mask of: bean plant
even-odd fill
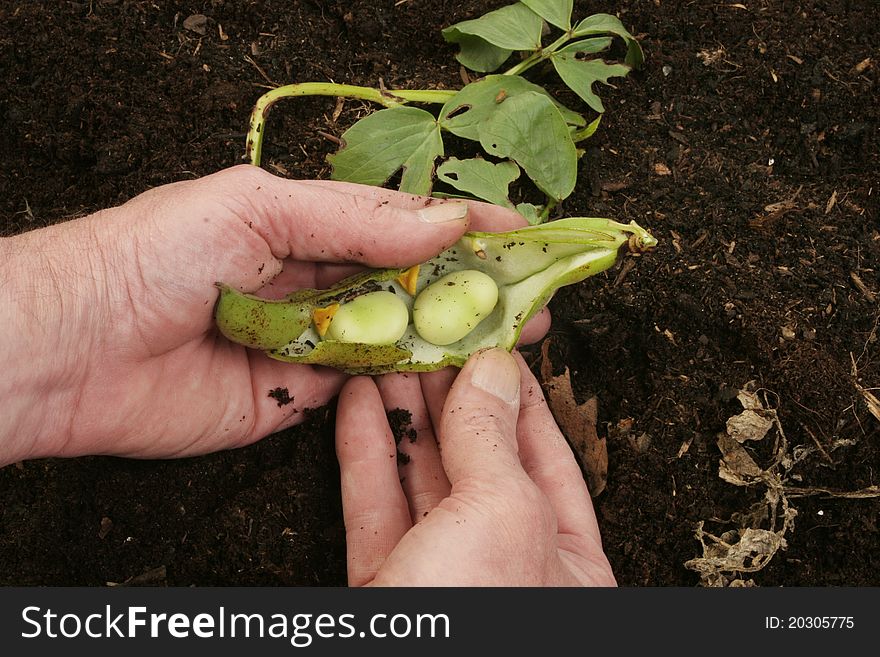
[[[399,190],[428,196],[437,179],[455,191],[441,195],[475,198],[517,210],[532,224],[545,221],[555,206],[574,191],[581,149],[577,146],[595,133],[605,108],[594,87],[614,77],[622,77],[643,63],[643,54],[638,42],[615,15],[599,14],[573,21],[573,0],[524,0],[443,29],[443,38],[459,46],[458,62],[484,76],[458,90],[436,89],[385,89],[324,82],[305,82],[281,86],[263,95],[253,109],[245,154],[252,164],[260,165],[267,112],[280,99],[315,95],[361,99],[385,107],[364,117],[342,134],[340,151],[328,157],[332,179],[381,186],[400,173]],[[581,98],[595,118],[588,122],[583,113],[561,105],[546,89],[526,79],[523,75],[539,66],[552,67],[563,83]],[[513,202],[508,187],[524,172],[545,197],[543,203]],[[486,157],[445,157],[444,135],[449,134],[478,143]],[[611,48],[616,37],[627,47],[624,62],[607,62],[599,56]],[[545,33],[558,32],[555,39],[544,45]],[[501,73],[494,73],[512,59],[515,63]],[[413,104],[441,106],[433,112]]]
[[[309,81],[276,88],[260,98],[253,111],[246,151],[252,163],[259,166],[267,112],[279,99],[312,95],[337,96],[371,101],[384,107],[357,122],[343,134],[341,150],[329,157],[333,179],[382,186],[400,172],[399,190],[428,196],[438,179],[455,191],[446,195],[483,200],[519,211],[532,226],[503,233],[468,232],[453,246],[427,262],[405,269],[369,270],[346,279],[327,290],[304,289],[281,300],[265,300],[218,282],[220,295],[215,312],[216,325],[226,338],[286,362],[327,365],[353,373],[374,374],[395,371],[430,371],[451,365],[460,366],[477,350],[490,347],[514,348],[523,328],[561,286],[578,282],[613,266],[623,245],[638,253],[656,246],[656,239],[634,222],[625,225],[606,218],[568,218],[544,223],[555,206],[574,191],[581,142],[594,134],[604,109],[593,84],[625,75],[644,60],[639,44],[616,17],[601,13],[573,22],[571,0],[525,0],[444,29],[443,36],[460,47],[457,59],[467,68],[486,75],[458,90],[393,90]],[[522,76],[542,63],[551,67],[597,116],[589,123],[583,114],[564,106],[542,87]],[[523,172],[546,197],[541,204],[513,203],[508,186]],[[447,133],[478,143],[486,157],[445,159],[444,137]],[[611,48],[614,38],[620,38],[627,47],[624,63],[609,63],[596,56]],[[542,44],[548,24],[562,33],[547,45]],[[515,63],[503,73],[493,73],[515,56]],[[440,105],[433,113],[412,104]]]

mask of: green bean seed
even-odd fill
[[[424,289],[415,300],[413,308],[413,317],[416,330],[423,339],[436,345],[446,345],[459,341],[470,333],[496,306],[498,299],[498,287],[491,277],[477,270],[463,270],[451,273],[439,279]]]
[[[378,291],[361,295],[351,301],[340,306],[333,317],[326,334],[326,338],[343,342],[377,345],[392,345],[403,336],[409,323],[409,313],[406,304],[396,295],[387,291]]]

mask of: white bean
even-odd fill
[[[362,295],[341,306],[332,318],[325,338],[343,342],[379,345],[392,345],[403,336],[409,323],[409,313],[406,305],[396,294],[386,291],[378,291]]]
[[[479,271],[473,270],[464,270],[447,274],[424,289],[415,300],[413,308],[413,317],[416,330],[423,339],[436,345],[448,345],[464,338],[495,308],[498,300],[498,287],[491,277]]]

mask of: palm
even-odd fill
[[[138,234],[155,234],[154,238],[123,246],[139,252],[123,254],[123,259],[137,265],[120,272],[116,291],[125,290],[125,302],[117,306],[109,297],[106,312],[116,328],[105,335],[94,359],[101,361],[95,376],[85,379],[79,407],[84,416],[100,418],[109,402],[116,415],[126,420],[120,425],[89,432],[96,436],[115,434],[111,452],[141,457],[185,456],[245,445],[298,421],[306,409],[324,405],[337,391],[345,377],[333,370],[281,363],[223,339],[213,327],[214,281],[222,281],[275,298],[300,287],[327,284],[330,277],[338,276],[337,266],[283,259],[284,271],[268,285],[261,286],[281,265],[264,244],[237,233],[247,226],[237,215],[215,208],[207,224],[195,215],[169,229],[146,216]],[[199,257],[226,251],[228,258],[206,268]],[[281,388],[291,402],[279,398],[268,393]],[[108,451],[102,444],[95,444],[88,452]],[[240,244],[238,251],[230,254],[229,245]],[[84,435],[74,442],[79,445],[90,438]],[[250,269],[255,275],[241,276]]]
[[[549,502],[539,496],[527,503],[522,498],[522,486],[510,481],[497,481],[483,490],[454,491],[421,521],[419,531],[407,533],[390,554],[371,584],[380,585],[398,582],[429,586],[443,580],[450,573],[457,573],[456,585],[465,586],[494,585],[500,580],[526,586],[537,586],[552,582],[556,585],[588,585],[597,583],[592,573],[598,560],[591,559],[593,545],[581,535],[557,534],[556,518]],[[443,546],[442,552],[435,550],[439,544]],[[466,534],[461,531],[462,527],[468,527]]]
[[[458,239],[465,226],[462,214],[438,223],[419,218],[433,200],[355,185],[277,179],[254,167],[238,167],[203,179],[156,188],[117,208],[57,227],[61,241],[87,252],[86,272],[76,253],[66,253],[65,270],[79,277],[62,304],[75,309],[56,323],[52,340],[72,355],[55,368],[71,389],[65,400],[71,435],[60,435],[49,451],[66,455],[105,453],[144,457],[192,455],[247,444],[298,421],[306,409],[323,405],[337,393],[345,378],[339,371],[280,363],[226,341],[214,330],[213,315],[217,281],[267,297],[279,297],[302,287],[325,287],[353,271],[352,264],[395,267],[426,260]],[[476,204],[470,212],[473,227],[507,229],[521,221],[504,209]],[[281,387],[292,401],[282,405],[268,393]]]

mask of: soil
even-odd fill
[[[791,455],[803,457],[784,473],[788,485],[850,492],[878,485],[880,421],[869,413],[862,390],[880,385],[878,339],[880,167],[877,37],[880,8],[873,0],[756,0],[740,3],[615,0],[611,3],[575,2],[577,14],[613,11],[638,35],[648,58],[644,70],[602,90],[607,111],[582,163],[581,184],[559,214],[607,216],[648,226],[661,241],[655,251],[555,296],[550,354],[557,369],[567,364],[578,397],[599,396],[599,434],[608,437],[608,487],[595,501],[607,552],[621,585],[695,585],[701,580],[683,564],[703,552],[693,533],[700,522],[715,536],[739,527],[765,488],[735,486],[719,478],[718,435],[742,408],[735,394],[752,380],[784,429]],[[207,174],[241,161],[249,109],[270,84],[312,80],[412,88],[461,86],[460,70],[439,30],[506,3],[473,0],[347,1],[194,0],[183,3],[118,0],[0,5],[0,150],[0,232],[11,234],[112,206],[156,185]],[[317,409],[306,423],[245,449],[185,460],[155,462],[105,458],[33,461],[0,469],[0,584],[337,585],[345,584],[345,549],[333,436],[333,408]],[[797,514],[785,548],[761,571],[743,575],[760,585],[879,585],[878,498],[833,498],[826,493],[798,496],[788,493]],[[339,135],[364,109],[347,101],[336,119],[332,101],[307,99],[277,106],[269,122],[264,162],[270,171],[292,177],[327,177],[324,157],[335,145],[320,133]],[[763,468],[769,463],[771,446],[757,443],[746,448]],[[188,28],[195,13],[207,16],[203,35]],[[537,372],[539,348],[526,351]]]

